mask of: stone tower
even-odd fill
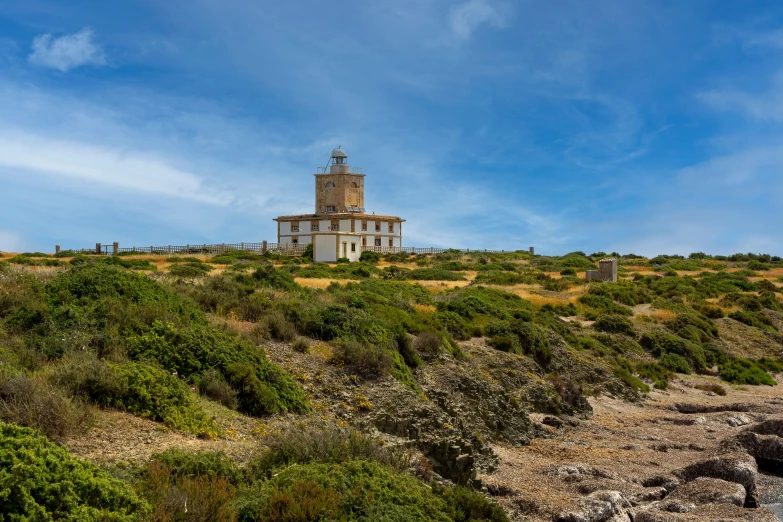
[[[332,151],[329,168],[329,172],[315,174],[316,193],[315,202],[315,213],[319,214],[335,212],[364,212],[364,174],[359,173],[355,168],[353,173],[347,163],[347,154],[339,147]]]

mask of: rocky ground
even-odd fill
[[[726,397],[695,389],[694,385],[708,382],[707,378],[685,377],[673,383],[668,391],[654,391],[644,403],[634,404],[606,397],[590,398],[595,413],[590,420],[533,415],[530,419],[548,434],[523,447],[493,446],[499,464],[496,472],[481,477],[488,490],[519,520],[578,522],[630,521],[636,522],[715,521],[776,521],[775,515],[759,505],[782,502],[783,479],[771,474],[757,475],[756,456],[764,471],[783,473],[781,446],[783,427],[783,387],[750,386],[729,388]]]

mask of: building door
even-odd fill
[[[342,245],[342,258],[346,258],[347,256],[347,242],[343,242]]]

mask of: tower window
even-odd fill
[[[336,212],[336,206],[327,206],[326,209],[327,212]]]
[[[340,229],[339,224],[332,224],[332,231],[339,231]]]
[[[381,230],[381,225],[380,223],[376,223],[375,226],[375,230],[376,232],[380,232]]]
[[[366,221],[362,221],[361,230],[363,231],[367,231],[367,223]]]
[[[353,182],[352,185],[353,188],[358,188],[358,184],[355,182]]]
[[[326,184],[326,188],[334,188],[335,186],[336,185],[332,182],[329,182]]]

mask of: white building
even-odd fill
[[[364,175],[360,169],[348,167],[346,154],[340,147],[332,151],[329,168],[315,174],[315,214],[280,216],[274,220],[278,223],[278,245],[283,246],[314,244],[314,261],[334,262],[341,257],[356,261],[363,250],[372,250],[380,252],[394,251],[402,246],[402,224],[405,220],[395,216],[367,214],[364,207]]]

